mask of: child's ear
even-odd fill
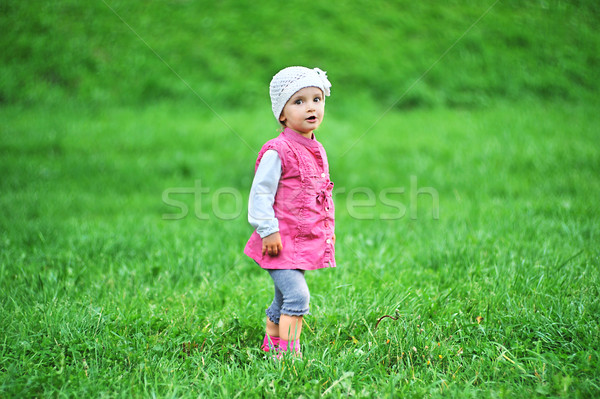
[[[286,126],[286,118],[282,115],[281,117],[280,115],[279,122],[284,126]]]

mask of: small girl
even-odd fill
[[[314,133],[323,120],[325,96],[330,96],[330,84],[323,70],[295,66],[283,69],[274,76],[270,84],[270,95],[274,116],[283,128],[283,132],[262,147],[255,165],[255,175],[250,192],[248,220],[255,229],[246,245],[244,253],[254,260],[269,273],[274,283],[274,300],[266,311],[266,332],[262,347],[267,352],[273,350],[278,354],[289,351],[300,356],[300,339],[303,316],[309,313],[309,290],[304,276],[305,271],[335,266],[334,208],[332,198],[333,183],[330,179],[326,153],[323,147],[316,139]]]

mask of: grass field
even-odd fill
[[[244,210],[255,154],[217,118],[195,118],[193,109],[165,105],[136,110],[108,109],[97,115],[89,110],[56,110],[50,112],[4,109],[1,117],[9,122],[2,139],[2,313],[2,392],[8,396],[100,395],[137,396],[234,395],[244,387],[245,394],[362,394],[452,395],[591,397],[598,393],[599,229],[597,201],[600,189],[596,109],[562,104],[513,104],[472,112],[440,110],[389,114],[344,155],[347,148],[366,128],[330,114],[320,134],[329,152],[337,189],[338,268],[309,273],[313,307],[304,334],[304,361],[274,363],[259,351],[264,311],[272,294],[268,276],[240,253],[249,232]],[[222,115],[224,119],[253,127],[241,136],[250,146],[259,147],[267,120],[242,112]],[[411,212],[411,175],[417,179],[419,191],[431,186],[439,197],[439,219],[434,219],[432,195],[418,194],[416,219]],[[188,216],[163,202],[163,190],[180,187],[187,193],[171,196],[188,207]],[[394,206],[379,199],[370,208],[366,193],[404,187],[406,193],[388,196]],[[238,189],[245,204],[236,205],[234,195],[214,196],[218,189]],[[399,313],[397,322],[385,317],[375,330],[378,318]],[[198,179],[207,192],[193,190]]]
[[[441,7],[388,3],[362,18],[360,2],[340,2],[340,11],[321,4],[318,9],[337,22],[323,27],[313,20],[308,26],[340,46],[328,45],[317,33],[300,36],[297,43],[278,38],[282,54],[272,52],[270,38],[277,12],[263,8],[235,13],[237,2],[210,3],[208,13],[199,15],[200,2],[171,2],[164,19],[161,3],[97,2],[87,8],[67,0],[59,3],[6,1],[0,22],[9,28],[3,37],[0,147],[0,397],[340,397],[537,397],[592,398],[600,395],[600,201],[600,118],[598,97],[598,6],[592,2],[500,2],[491,9],[471,2],[451,2]],[[335,189],[338,268],[310,272],[311,310],[303,331],[303,360],[272,361],[259,350],[264,330],[264,311],[273,297],[269,276],[241,253],[251,230],[245,216],[256,153],[265,141],[277,134],[265,90],[272,69],[282,66],[279,57],[328,69],[333,85],[325,122],[317,134],[328,152]],[[246,35],[247,30],[229,31],[228,17],[241,25],[245,12],[252,12],[256,44],[231,40]],[[190,84],[189,88],[130,31],[107,4],[129,23]],[[216,31],[199,49],[185,54],[195,36],[185,34],[187,28],[196,35]],[[372,25],[367,41],[348,34]],[[314,54],[303,47],[313,39],[319,39]],[[384,52],[386,41],[399,43],[393,52]],[[443,58],[439,58],[464,32],[468,32]],[[236,59],[249,64],[243,75]],[[354,63],[340,57],[344,54],[356,56]],[[299,22],[307,15],[296,9]],[[481,23],[466,31],[483,14]]]

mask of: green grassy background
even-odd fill
[[[417,3],[405,2],[338,2],[327,4],[166,1],[1,2],[0,80],[0,397],[108,396],[113,397],[281,396],[532,397],[596,397],[600,391],[599,277],[600,119],[598,110],[599,7],[595,1],[526,1]],[[304,360],[273,362],[259,351],[265,308],[272,297],[270,279],[240,252],[251,231],[244,212],[257,150],[276,133],[267,93],[269,79],[279,68],[295,64],[322,67],[334,83],[325,121],[318,134],[328,153],[336,189],[337,269],[308,273],[312,307],[303,335]],[[353,208],[353,188],[379,194],[386,189],[405,188],[404,194],[389,195],[397,209],[377,198],[375,207]],[[191,190],[198,180],[208,193],[171,195],[189,209],[184,219],[162,199],[166,189]],[[433,188],[439,197],[439,218],[434,218],[431,196],[413,192],[414,178],[418,189]],[[239,192],[243,203],[218,192],[226,187]]]

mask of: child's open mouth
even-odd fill
[[[317,119],[316,116],[311,116],[306,119],[309,121],[315,121]]]

